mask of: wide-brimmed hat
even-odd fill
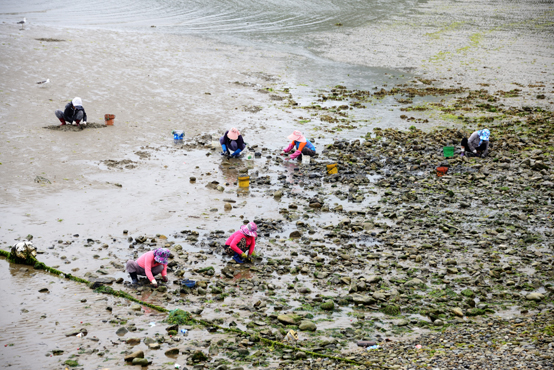
[[[228,131],[227,136],[230,140],[237,140],[240,134],[240,133],[237,128],[232,128]]]
[[[302,142],[306,142],[306,139],[299,130],[295,130],[292,134],[288,136],[288,140]]]
[[[248,236],[257,237],[257,225],[253,222],[251,222],[246,225],[244,225],[240,227],[240,231],[245,235]]]
[[[82,101],[80,97],[75,97],[72,101],[73,106],[82,106]]]
[[[157,262],[165,265],[168,264],[168,260],[170,253],[170,251],[168,249],[164,248],[159,248],[154,251],[154,260]]]

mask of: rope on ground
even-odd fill
[[[22,259],[11,255],[11,253],[0,249],[0,255],[5,257],[9,262],[33,266],[36,270],[44,270],[56,275],[63,277],[76,282],[93,286],[94,283],[50,267],[32,257],[26,259]],[[390,367],[369,362],[363,363],[353,360],[341,357],[318,353],[304,349],[295,347],[284,343],[261,337],[259,335],[255,338],[266,344],[299,351],[314,357],[326,358],[356,365],[363,365],[368,367],[386,369]],[[170,313],[169,309],[139,300],[128,293],[121,290],[115,290],[108,286],[102,285],[95,289],[95,292],[112,295],[132,301],[144,306],[154,309],[160,312]],[[203,320],[190,317],[190,321],[201,325],[205,327],[213,327],[226,332],[250,336],[250,333],[234,328],[227,328]]]

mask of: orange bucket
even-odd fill
[[[448,167],[440,166],[442,167],[437,167],[436,170],[437,176],[440,177],[445,176],[448,171],[449,168]]]
[[[115,115],[111,114],[105,114],[105,124],[110,126],[114,125],[114,123]]]

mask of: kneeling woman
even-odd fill
[[[462,149],[462,154],[466,153],[469,156],[475,156],[486,157],[489,151],[490,146],[489,145],[490,132],[487,128],[473,132],[469,138],[463,138],[461,142]]]
[[[296,150],[291,154],[289,158],[285,158],[285,160],[294,159],[298,157],[301,159],[301,155],[307,155],[311,157],[315,156],[316,152],[315,146],[307,139],[303,136],[301,132],[296,130],[287,138],[292,141],[287,148],[283,149],[283,154],[288,153],[294,149]]]
[[[136,261],[132,260],[127,261],[126,266],[126,270],[130,275],[133,284],[138,284],[138,276],[136,275],[146,276],[153,286],[157,287],[157,283],[154,276],[161,273],[162,279],[164,282],[168,282],[167,273],[167,269],[168,259],[170,255],[170,251],[165,248],[159,248],[148,252],[139,257]]]
[[[255,240],[257,236],[257,225],[253,222],[251,222],[246,225],[241,226],[240,229],[235,232],[227,239],[225,247],[225,252],[230,255],[233,255],[233,259],[238,263],[244,263],[244,259],[254,257],[255,255],[254,251],[255,247]]]
[[[222,155],[226,155],[231,157],[238,158],[241,152],[245,149],[246,145],[244,142],[243,138],[239,131],[235,128],[231,128],[231,130],[225,132],[225,133],[220,139],[220,143],[222,147]]]

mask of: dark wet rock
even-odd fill
[[[49,293],[49,289],[47,288],[41,288],[39,291],[39,293]]]
[[[125,341],[126,343],[126,344],[134,346],[134,345],[138,345],[141,341],[141,339],[136,337],[131,337],[133,338],[129,338]]]
[[[200,362],[204,362],[208,360],[208,356],[201,351],[200,350],[196,350],[188,359],[195,363]]]
[[[173,348],[171,348],[165,351],[165,355],[168,356],[175,356],[179,354],[180,352],[179,348],[175,347]]]
[[[116,334],[119,336],[124,336],[127,332],[128,334],[128,330],[124,327],[119,327],[121,328],[117,329]]]
[[[302,238],[302,233],[300,231],[296,230],[297,231],[294,231],[290,233],[289,238],[296,239],[300,238],[301,236]]]

